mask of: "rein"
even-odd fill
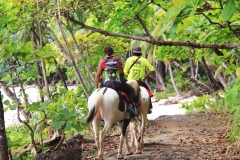
[[[107,87],[106,86],[103,92],[103,94],[107,91]],[[103,88],[100,88],[96,91],[98,92]]]

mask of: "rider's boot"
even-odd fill
[[[133,105],[129,104],[127,108],[127,113],[128,111],[131,115],[136,116],[137,116],[134,108]]]

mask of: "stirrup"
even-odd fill
[[[133,107],[130,107],[128,106],[126,111],[130,113],[132,115],[137,116],[137,115]]]

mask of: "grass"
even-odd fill
[[[159,99],[165,99],[169,97],[173,97],[177,95],[176,94],[173,90],[173,92],[160,92],[154,93],[154,97],[157,97]]]

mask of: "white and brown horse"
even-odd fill
[[[129,147],[128,143],[126,130],[128,125],[130,121],[130,114],[126,111],[127,105],[124,100],[123,106],[119,108],[120,101],[119,94],[115,90],[108,88],[103,87],[103,88],[95,90],[91,95],[88,100],[88,107],[89,111],[86,122],[88,123],[92,122],[93,128],[95,135],[95,140],[98,150],[98,157],[103,160],[103,155],[102,151],[103,141],[105,136],[109,131],[114,123],[117,121],[122,131],[120,138],[120,142],[118,150],[118,158],[123,158],[122,151],[122,147],[124,139],[125,139],[126,154],[128,155],[133,154]],[[137,153],[141,153],[141,146],[143,142],[143,136],[147,119],[147,116],[150,99],[149,95],[146,89],[142,87],[139,87],[137,81],[132,80],[127,82],[129,84],[135,89],[136,93],[139,92],[139,107],[137,112],[138,114],[138,118],[142,121],[139,131],[140,135],[139,142],[136,136],[135,123],[130,123],[131,125],[130,129],[133,133],[132,143],[135,142],[136,150]],[[99,124],[102,118],[104,121],[104,125],[103,129],[99,132]]]

